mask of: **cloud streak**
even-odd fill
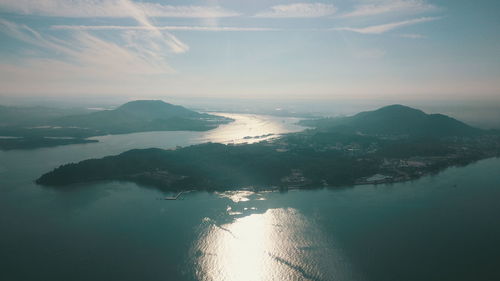
[[[40,69],[43,64],[40,62],[47,62],[52,65],[64,66],[64,69],[70,69],[74,72],[87,73],[92,73],[92,76],[113,73],[113,75],[126,74],[137,74],[146,75],[168,73],[174,72],[157,54],[154,50],[146,50],[142,52],[138,52],[115,43],[109,42],[96,37],[86,32],[75,32],[69,39],[63,40],[50,36],[44,36],[38,32],[24,25],[17,24],[0,19],[0,30],[9,35],[19,40],[42,49],[60,54],[62,57],[58,59],[31,58],[27,58],[21,63],[27,66],[34,67],[33,69]],[[147,42],[141,42],[144,46]]]
[[[355,7],[353,11],[341,15],[341,17],[359,17],[370,16],[393,13],[397,13],[412,14],[426,12],[436,10],[437,8],[436,6],[428,3],[423,0],[370,0],[368,4],[359,5]]]
[[[358,33],[363,34],[380,34],[385,33],[392,30],[406,26],[427,22],[434,21],[440,19],[439,17],[424,17],[402,21],[390,23],[359,28],[349,27],[343,27],[333,28],[333,30],[342,31],[349,31]]]
[[[335,6],[331,4],[317,3],[295,3],[293,4],[272,6],[268,10],[257,13],[254,17],[263,18],[313,18],[329,16],[334,14],[337,10]]]
[[[23,15],[33,15],[53,17],[78,18],[97,18],[101,17],[118,18],[124,18],[129,16],[129,11],[123,4],[121,0],[75,0],[71,1],[63,0],[2,0],[0,3],[0,10]],[[158,3],[134,2],[133,4],[145,14],[149,17],[197,18],[228,17],[232,17],[240,15],[239,13],[225,9],[219,6],[180,6],[166,5]]]
[[[150,40],[149,45],[156,49],[158,51],[160,51],[160,44],[165,44],[175,53],[184,53],[190,48],[169,32],[162,32],[150,22],[147,15],[145,11],[136,6],[132,1],[128,0],[120,0],[118,4],[120,4],[119,8],[126,10],[129,16],[135,19],[138,23],[144,27],[149,30],[150,36]]]
[[[213,32],[230,31],[278,31],[283,30],[278,28],[256,27],[250,27],[210,26],[156,26],[152,29],[174,31],[209,31]],[[50,29],[61,30],[147,30],[151,30],[151,28],[144,26],[134,26],[112,25],[53,25]]]
[[[14,64],[5,61],[0,63],[0,78],[3,92],[17,93],[40,92],[40,88],[51,93],[79,93],[104,91],[108,92],[117,91],[137,91],[145,85],[149,85],[154,81],[159,84],[176,71],[167,62],[168,53],[184,53],[190,48],[169,32],[158,28],[152,24],[147,14],[133,2],[128,0],[118,0],[113,2],[122,15],[134,19],[142,30],[122,30],[116,33],[110,33],[105,37],[98,37],[98,33],[91,33],[91,30],[77,29],[69,30],[68,34],[41,32],[26,25],[0,19],[0,31],[26,44],[24,47],[30,54],[17,59]]]

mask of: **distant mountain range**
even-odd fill
[[[341,132],[348,133],[355,133],[380,136],[386,135],[397,136],[422,137],[472,136],[484,133],[481,129],[475,128],[448,116],[441,114],[427,114],[420,110],[401,105],[391,105],[372,111],[362,112],[350,117],[346,117],[328,118],[312,120],[304,120],[300,123],[303,125],[315,127],[320,130]]]
[[[39,106],[28,107],[14,106],[8,106],[0,105],[0,128],[4,127],[25,126],[32,127],[45,125],[55,119],[70,115],[91,113],[91,110],[80,108],[54,108]]]

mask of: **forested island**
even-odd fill
[[[126,181],[149,185],[168,191],[193,190],[221,190],[247,188],[307,188],[393,182],[411,180],[430,173],[435,173],[453,165],[464,165],[484,158],[500,156],[500,135],[496,132],[474,128],[452,118],[442,115],[429,115],[419,110],[399,105],[393,105],[374,111],[360,113],[351,117],[303,121],[315,128],[252,144],[229,145],[213,143],[208,143],[170,150],[154,149],[131,150],[120,155],[88,160],[64,165],[40,177],[36,182],[42,185],[63,187],[71,184],[113,180]]]
[[[69,144],[98,142],[87,138],[91,137],[112,134],[122,134],[152,131],[175,131],[179,130],[196,131],[204,131],[216,128],[218,126],[232,121],[231,119],[215,115],[196,112],[180,106],[171,104],[158,100],[139,100],[126,103],[113,110],[105,110],[91,111],[83,109],[60,109],[41,107],[14,107],[0,106],[0,150],[35,148]]]

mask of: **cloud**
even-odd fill
[[[408,20],[396,22],[385,24],[370,26],[361,28],[345,27],[333,28],[333,30],[344,31],[349,31],[364,34],[380,34],[402,27],[416,24],[426,22],[434,21],[438,19],[438,17],[424,17]]]
[[[64,40],[54,37],[41,34],[25,25],[21,25],[10,22],[4,20],[0,20],[0,30],[14,38],[47,51],[59,54],[58,58],[46,58],[40,57],[36,58],[28,57],[21,60],[16,68],[19,73],[21,68],[26,68],[25,72],[37,72],[37,70],[45,70],[49,73],[63,69],[67,72],[76,73],[80,73],[84,77],[107,75],[133,74],[140,75],[152,75],[170,73],[174,73],[173,69],[169,67],[161,53],[152,45],[150,39],[136,38],[135,44],[141,48],[135,48],[132,46],[121,46],[120,44],[103,40],[86,32],[81,31],[75,32],[68,38]],[[51,71],[43,65],[54,66]],[[124,35],[122,40],[130,43]]]
[[[19,50],[26,54],[13,60],[8,59],[0,62],[0,75],[1,93],[8,94],[84,94],[105,92],[110,93],[141,93],[155,81],[158,91],[164,90],[167,86],[163,81],[176,72],[168,64],[162,46],[149,37],[149,32],[141,32],[127,31],[114,34],[104,40],[86,31],[73,31],[62,38],[41,33],[25,25],[13,23],[5,20],[0,20],[0,31],[25,43],[27,51]]]
[[[294,4],[271,6],[268,10],[258,13],[253,17],[268,18],[311,18],[322,17],[326,16],[333,15],[337,10],[335,6],[331,4],[317,3],[294,3]]]
[[[341,15],[341,17],[357,17],[370,16],[382,14],[395,13],[418,13],[432,11],[437,9],[436,5],[429,4],[422,0],[369,0],[367,4],[359,5],[355,7],[353,11]]]
[[[123,0],[42,0],[2,0],[0,3],[0,9],[12,13],[26,15],[34,15],[54,17],[80,18],[97,17],[101,17],[120,18],[129,17],[129,11],[123,4]],[[240,15],[239,13],[225,9],[219,6],[180,6],[166,5],[158,3],[138,2],[132,4],[142,11],[147,17],[165,17],[188,18],[232,17]]]
[[[12,37],[16,39],[34,46],[52,50],[62,54],[71,55],[75,53],[75,50],[66,44],[62,41],[50,36],[43,36],[38,32],[31,28],[25,25],[21,24],[17,24],[6,20],[0,19],[0,30]]]
[[[210,31],[214,32],[225,31],[277,31],[282,30],[277,28],[257,27],[235,27],[213,26],[156,26],[153,28],[158,30],[179,31]],[[63,30],[150,30],[150,28],[143,26],[133,26],[111,25],[53,25],[50,29]]]
[[[149,30],[151,43],[149,42],[151,46],[156,46],[156,44],[165,44],[169,46],[171,50],[175,53],[183,53],[187,51],[189,47],[178,39],[175,36],[168,32],[162,32],[150,22],[147,15],[145,11],[136,6],[132,1],[128,0],[120,0],[120,8],[125,10],[129,16],[133,18],[141,25]]]
[[[182,42],[172,34],[167,31],[160,30],[151,23],[146,12],[130,0],[109,0],[107,1],[98,1],[103,3],[105,2],[108,4],[113,3],[113,9],[105,5],[101,6],[102,10],[94,7],[94,12],[99,11],[104,12],[109,10],[118,11],[120,15],[132,18],[149,33],[149,38],[144,37],[142,39],[150,46],[155,48],[160,51],[161,46],[167,46],[173,53],[183,53],[189,50],[189,46]],[[37,3],[44,3],[37,5],[33,5],[33,7],[25,7],[28,11],[34,8],[42,8],[48,10],[55,3],[59,0],[49,0],[47,1],[34,1]],[[85,4],[85,6],[80,8],[93,6],[89,3],[97,3],[94,1],[74,1],[75,5],[80,5]],[[58,10],[59,13],[65,10],[64,7],[53,10]],[[29,1],[21,0],[18,2],[31,2]],[[24,30],[32,30],[25,26]],[[68,1],[62,1],[67,5]],[[83,14],[87,14],[84,8]],[[15,32],[11,27],[11,33]],[[70,10],[77,10],[76,7]],[[8,1],[4,3],[13,3]],[[3,24],[9,27],[9,24]],[[150,42],[146,42],[147,39]]]

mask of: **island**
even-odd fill
[[[128,181],[151,186],[167,191],[198,190],[222,190],[248,188],[259,189],[277,189],[333,187],[361,184],[377,184],[412,180],[427,174],[435,173],[454,165],[465,165],[478,160],[500,155],[500,136],[497,132],[478,129],[450,117],[439,114],[427,114],[419,110],[400,105],[392,105],[374,111],[364,112],[349,117],[308,120],[301,122],[313,128],[301,132],[289,134],[252,144],[231,144],[207,143],[169,150],[157,149],[143,149],[131,150],[118,155],[63,165],[41,176],[36,182],[41,185],[68,188],[75,184],[102,181]]]
[[[91,137],[112,134],[122,134],[152,131],[176,131],[180,130],[195,131],[204,131],[213,129],[222,124],[230,123],[232,119],[220,116],[197,112],[181,106],[175,105],[159,100],[137,100],[122,105],[115,109],[92,111],[80,109],[58,109],[42,107],[14,107],[0,106],[0,150],[35,148],[69,144],[98,142],[87,138]]]

